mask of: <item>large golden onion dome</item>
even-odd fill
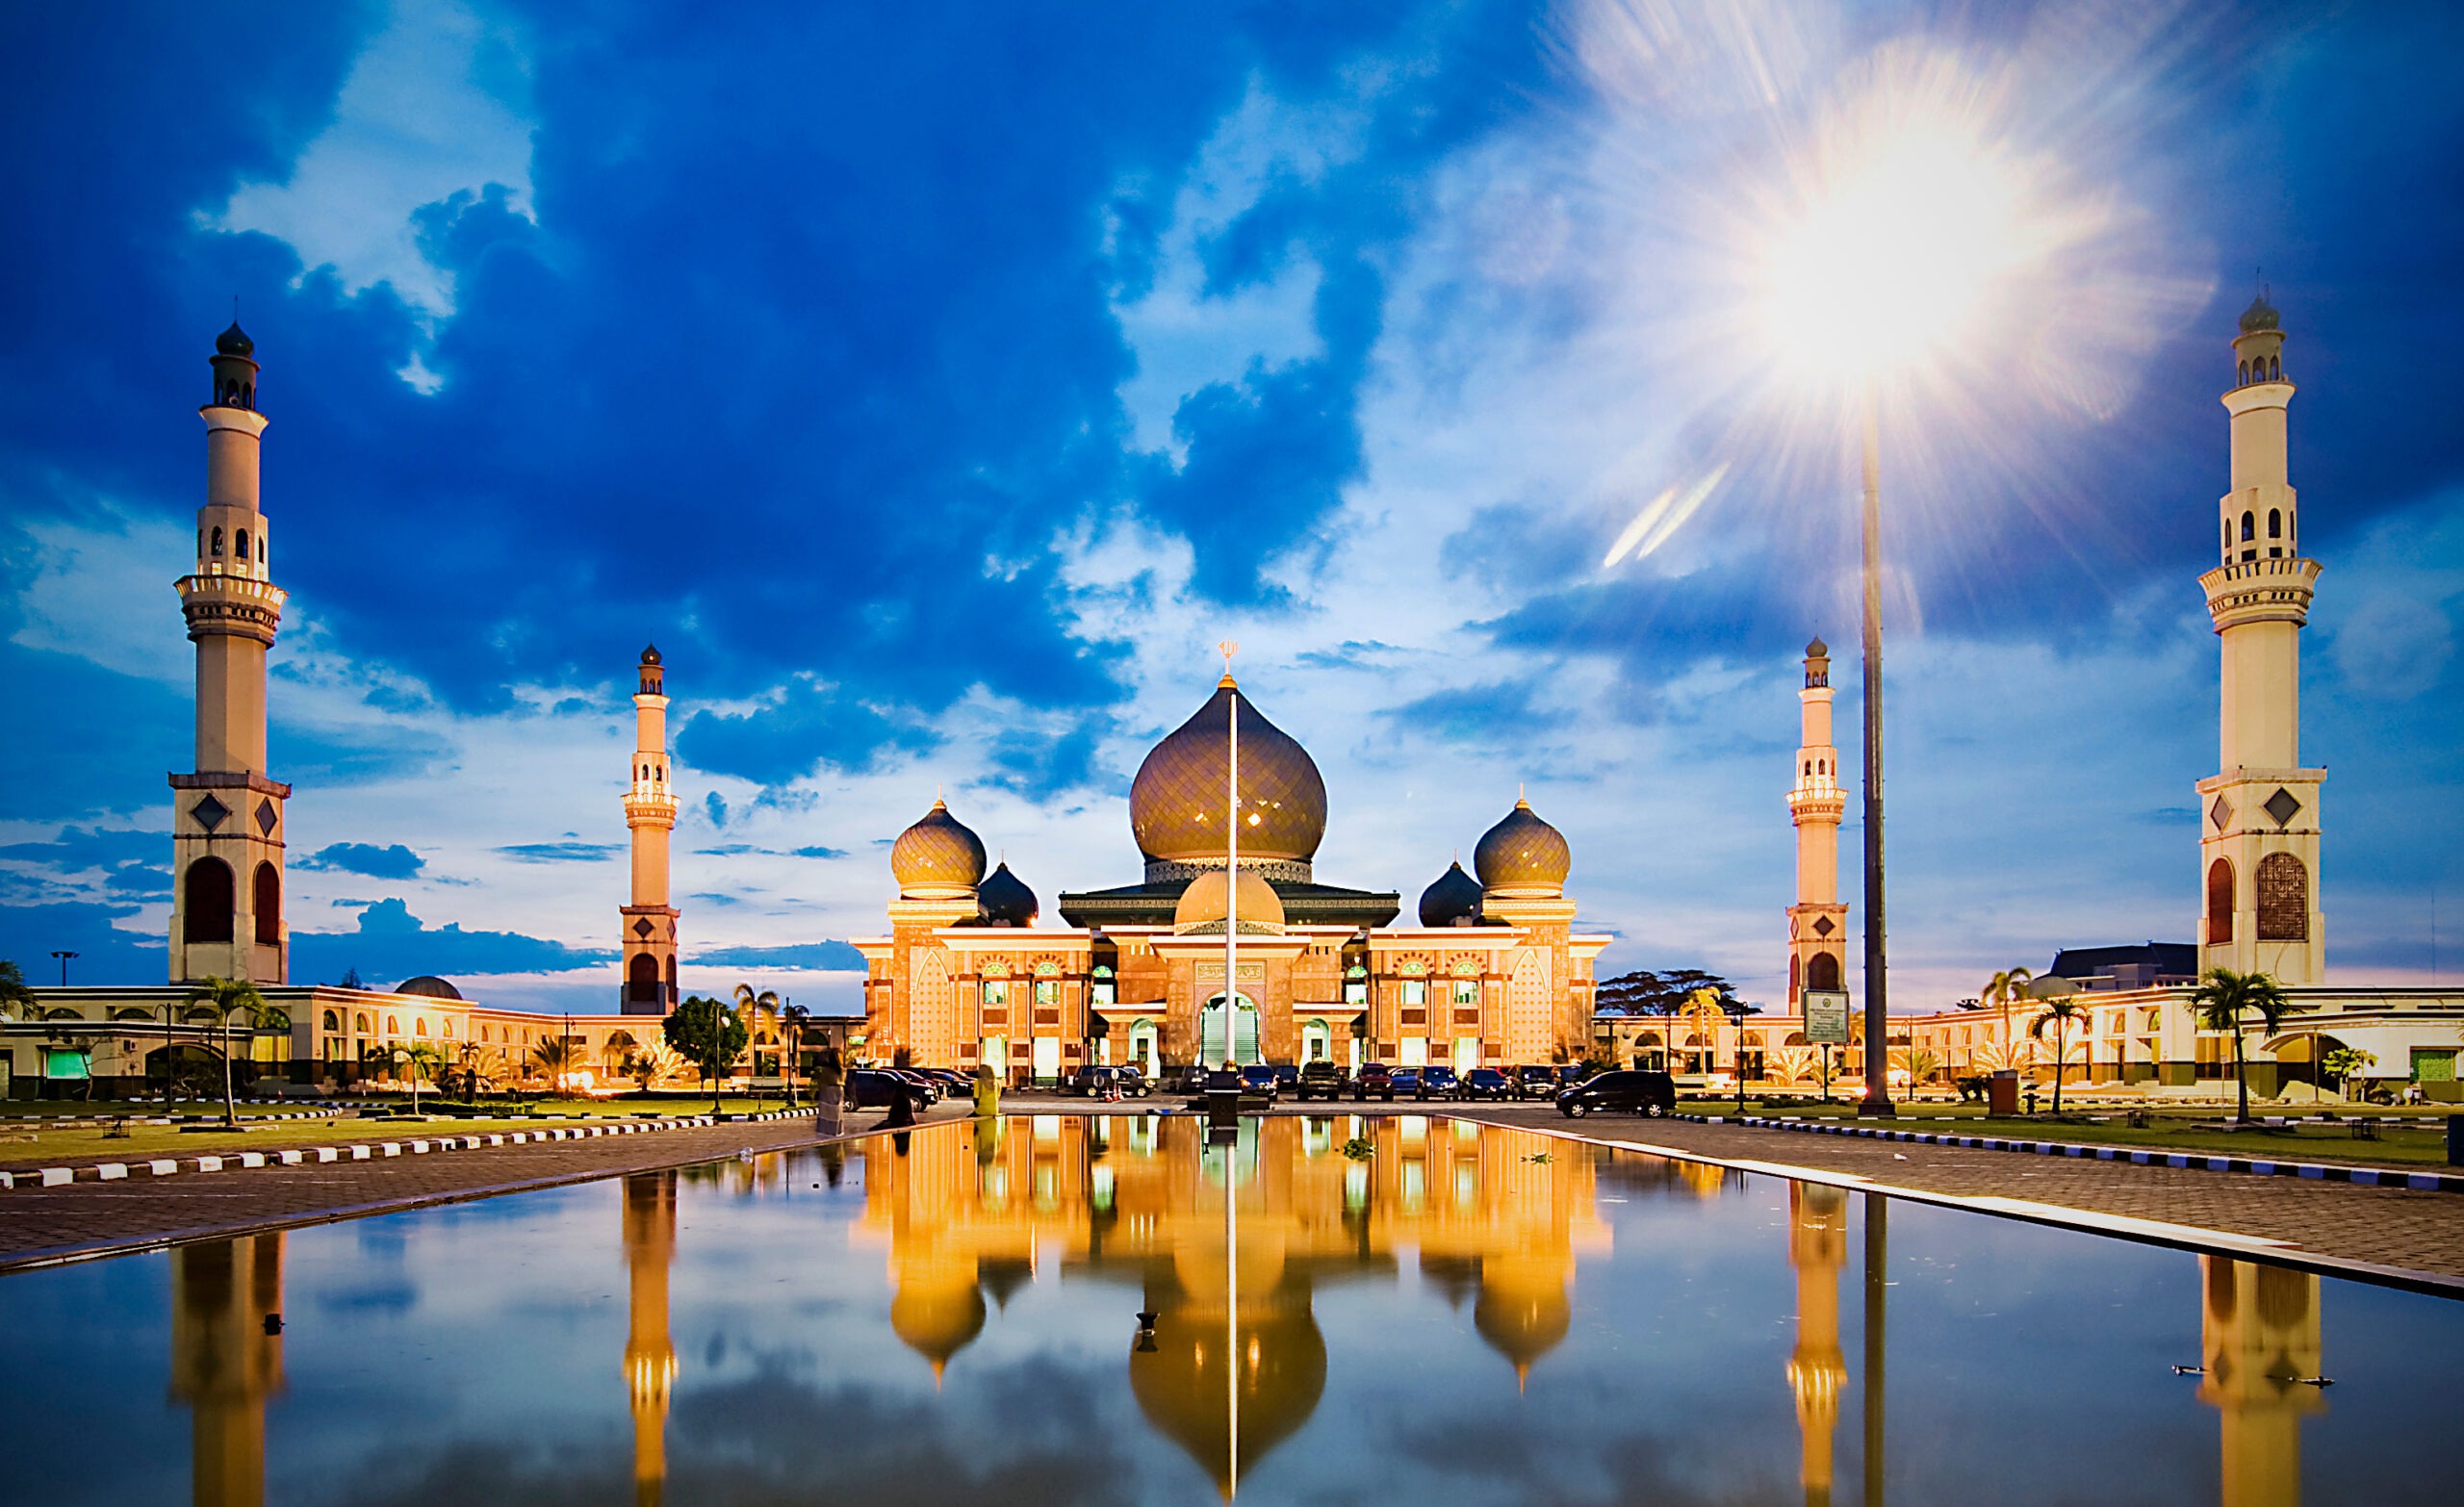
[[[1501,898],[1559,898],[1571,868],[1570,849],[1562,834],[1533,812],[1527,800],[1519,798],[1514,808],[1483,835],[1475,851],[1475,871],[1486,894]]]
[[[986,871],[986,852],[978,836],[949,814],[945,802],[937,798],[930,811],[897,837],[889,858],[893,874],[906,899],[961,899],[972,897]]]
[[[1135,777],[1131,797],[1132,830],[1149,866],[1149,881],[1190,877],[1188,865],[1220,864],[1228,846],[1223,822],[1227,779],[1227,724],[1238,685],[1227,674],[1211,699],[1191,718],[1149,752]],[[1245,866],[1254,858],[1270,877],[1304,881],[1325,826],[1325,790],[1320,772],[1305,750],[1243,698],[1240,712],[1240,853]]]
[[[1173,928],[1178,932],[1221,932],[1227,909],[1224,873],[1220,868],[1202,872],[1187,885],[1175,905]],[[1238,875],[1237,903],[1239,927],[1244,933],[1273,932],[1284,926],[1286,919],[1281,902],[1268,881],[1245,862]]]

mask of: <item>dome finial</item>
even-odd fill
[[[1234,688],[1237,684],[1232,674],[1232,662],[1240,648],[1238,642],[1228,638],[1216,645],[1224,661],[1224,670],[1218,688]]]

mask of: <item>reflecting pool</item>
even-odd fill
[[[2464,1304],[1440,1118],[1246,1120],[1227,1146],[1192,1117],[1022,1117],[657,1173],[0,1278],[12,1383],[0,1418],[0,1500],[33,1503],[2211,1503],[2246,1507],[2458,1500],[2452,1426],[2464,1369]]]

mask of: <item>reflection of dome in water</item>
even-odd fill
[[[996,1305],[1005,1311],[1011,1296],[1032,1282],[1034,1273],[1033,1263],[1024,1257],[984,1258],[981,1262],[981,1287],[991,1295]]]
[[[1225,1325],[1221,1308],[1162,1308],[1155,1352],[1130,1355],[1131,1390],[1147,1419],[1208,1471],[1221,1493],[1229,1496],[1227,1387],[1224,1369]],[[1278,1286],[1257,1308],[1245,1304],[1238,1338],[1241,1350],[1239,1472],[1245,1480],[1262,1459],[1307,1421],[1323,1392],[1327,1357],[1305,1287]]]
[[[949,814],[945,802],[937,799],[931,810],[898,836],[891,851],[890,866],[906,899],[958,899],[972,895],[985,874],[985,850],[978,836]]]
[[[1485,1341],[1513,1364],[1519,1379],[1527,1375],[1531,1366],[1560,1343],[1569,1332],[1572,1319],[1560,1264],[1527,1258],[1495,1258],[1484,1264],[1480,1293],[1474,1315],[1475,1327]]]
[[[1222,821],[1227,780],[1227,718],[1236,685],[1227,675],[1206,705],[1150,751],[1136,775],[1131,795],[1132,830],[1142,854],[1151,861],[1220,862],[1227,846]],[[1318,769],[1302,746],[1270,723],[1245,697],[1240,710],[1240,790],[1244,819],[1239,840],[1242,857],[1307,864],[1323,836],[1326,810],[1324,784]]]
[[[890,1323],[900,1340],[931,1363],[937,1381],[950,1358],[977,1338],[986,1324],[988,1309],[983,1293],[971,1279],[959,1287],[927,1280],[919,1274],[902,1281],[890,1304]]]
[[[1475,866],[1479,882],[1488,893],[1505,898],[1554,898],[1561,895],[1571,867],[1570,851],[1562,833],[1535,814],[1527,801],[1519,798],[1514,808],[1484,834],[1476,848]]]
[[[1464,1300],[1478,1288],[1481,1264],[1477,1256],[1435,1255],[1424,1252],[1419,1258],[1419,1269],[1424,1282],[1436,1289],[1450,1306],[1459,1309]]]
[[[1173,925],[1176,932],[1222,932],[1226,909],[1226,884],[1222,869],[1202,872],[1186,886],[1175,907]],[[1238,918],[1242,932],[1264,932],[1286,924],[1282,904],[1267,881],[1245,865],[1239,871],[1237,896]]]
[[[1458,860],[1424,890],[1419,902],[1419,915],[1422,926],[1433,928],[1453,926],[1461,922],[1476,922],[1481,913],[1483,894],[1480,884],[1463,870]]]

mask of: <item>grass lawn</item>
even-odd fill
[[[2049,1111],[2034,1116],[1991,1117],[1975,1104],[1901,1103],[1898,1115],[1886,1124],[1899,1129],[2220,1154],[2254,1160],[2327,1162],[2414,1167],[2445,1166],[2445,1109],[2368,1111],[2372,1119],[2398,1118],[2411,1123],[2382,1132],[2377,1139],[2355,1139],[2346,1123],[2253,1126],[2241,1130],[2199,1128],[2231,1117],[2231,1107],[2198,1111],[2158,1110],[2147,1129],[2134,1128],[2118,1117],[2124,1111],[2094,1106],[2055,1118]],[[1855,1119],[1853,1104],[1763,1106],[1749,1100],[1749,1112],[1844,1120]],[[1681,1108],[1702,1113],[1734,1112],[1734,1099],[1723,1101],[1688,1100]],[[2276,1108],[2254,1102],[2253,1116],[2280,1111]],[[2116,1115],[2109,1121],[2089,1120],[2088,1113]],[[2309,1112],[2306,1107],[2282,1111],[2288,1114]]]
[[[184,1133],[178,1126],[134,1123],[139,1118],[198,1113],[218,1116],[220,1105],[185,1102],[167,1108],[116,1104],[11,1104],[0,1117],[0,1168],[14,1169],[99,1161],[137,1161],[157,1158],[543,1129],[578,1118],[631,1119],[651,1114],[681,1116],[708,1112],[708,1098],[664,1097],[658,1099],[581,1100],[550,1099],[529,1107],[536,1114],[515,1113],[512,1108],[482,1105],[479,1118],[430,1114],[419,1119],[346,1115],[340,1118],[272,1119],[270,1107],[242,1107],[241,1119],[249,1129],[241,1133]],[[784,1100],[772,1094],[758,1099],[732,1095],[720,1101],[726,1113],[782,1110]],[[86,1120],[107,1113],[128,1113],[133,1121],[116,1137],[107,1127],[49,1127],[46,1121]]]

